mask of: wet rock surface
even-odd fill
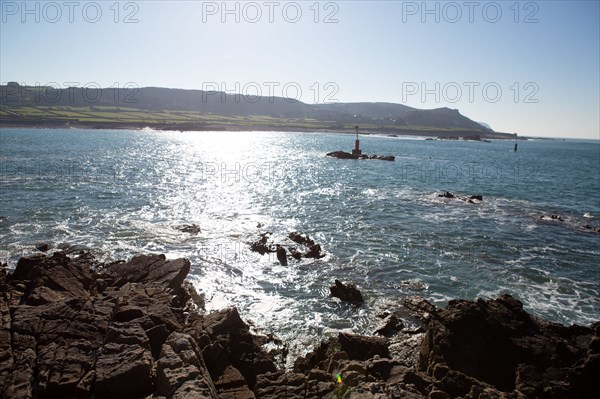
[[[559,325],[530,316],[516,298],[504,295],[494,300],[451,301],[445,309],[439,309],[420,297],[407,297],[398,310],[381,315],[382,326],[376,337],[341,332],[323,341],[305,356],[297,359],[292,369],[285,370],[276,366],[274,354],[263,349],[266,338],[251,333],[248,325],[234,307],[203,315],[191,310],[193,299],[199,297],[184,280],[191,266],[186,259],[167,260],[163,255],[140,255],[126,262],[100,264],[86,254],[70,258],[61,252],[49,256],[41,254],[21,259],[11,274],[0,264],[0,398],[141,398],[272,399],[375,398],[379,399],[418,398],[440,399],[451,398],[589,398],[600,392],[600,321],[588,327]],[[417,329],[405,326],[411,318],[422,323]]]

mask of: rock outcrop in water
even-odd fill
[[[452,193],[447,191],[444,192],[437,195],[441,198],[452,199],[457,199],[473,204],[483,201],[483,196],[481,195],[477,195],[463,196],[459,197]]]
[[[277,258],[281,265],[287,266],[287,257],[288,251],[291,256],[297,260],[304,258],[312,258],[319,259],[325,257],[325,254],[320,245],[310,238],[307,234],[303,234],[298,232],[293,232],[289,233],[288,238],[302,247],[298,248],[288,243],[278,243],[276,244],[270,240],[272,233],[268,232],[260,233],[260,238],[256,241],[250,244],[250,248],[253,252],[257,252],[262,255],[269,253],[276,253]]]
[[[374,155],[370,155],[366,154],[356,155],[343,151],[335,151],[326,154],[326,156],[332,157],[340,159],[345,159],[368,160],[376,160],[391,161],[395,161],[395,156],[387,155],[389,156]]]
[[[182,232],[187,233],[192,235],[196,235],[200,233],[201,229],[198,225],[194,224],[184,224],[182,225],[174,226],[173,228]]]
[[[343,301],[358,303],[364,302],[361,292],[358,290],[354,284],[345,284],[340,281],[336,279],[333,286],[330,287],[331,296],[337,297]]]
[[[278,369],[272,355],[262,348],[269,338],[253,335],[234,307],[205,315],[197,313],[193,298],[199,297],[185,280],[191,264],[185,259],[167,260],[163,255],[137,256],[126,262],[100,264],[87,254],[71,258],[60,252],[48,256],[42,254],[20,259],[15,270],[8,274],[0,267],[0,398],[122,398],[299,399],[348,398],[363,399],[430,398],[589,398],[600,392],[600,321],[589,327],[575,326],[567,327],[532,317],[515,298],[504,295],[495,300],[451,301],[445,309],[439,309],[417,296],[404,300],[404,311],[423,321],[427,333],[407,329],[396,319],[385,337],[360,336],[343,332],[322,343],[304,357],[297,359],[292,370]]]

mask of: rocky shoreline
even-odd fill
[[[253,334],[234,307],[204,315],[203,299],[185,279],[191,266],[187,259],[167,260],[164,255],[139,255],[126,262],[102,264],[85,252],[72,257],[58,251],[51,256],[39,255],[21,258],[13,272],[8,274],[4,264],[0,270],[0,398],[128,398],[301,399],[344,398],[364,399],[429,398],[588,398],[600,391],[600,321],[590,326],[564,326],[537,318],[524,311],[521,303],[507,294],[493,300],[452,300],[445,309],[439,309],[421,298],[408,297],[397,309],[382,316],[382,326],[377,336],[362,336],[342,332],[319,345],[305,357],[296,359],[293,369],[286,370],[278,366],[276,350],[267,351],[265,345],[277,338]],[[419,327],[404,328],[403,321],[408,318],[418,321]],[[344,290],[341,282],[336,282],[337,291]]]

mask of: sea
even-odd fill
[[[371,334],[381,313],[397,306],[407,296],[420,295],[440,307],[452,299],[494,298],[506,292],[518,298],[531,313],[567,325],[575,323],[585,325],[600,320],[600,234],[592,229],[600,226],[600,142],[592,140],[534,139],[519,141],[515,152],[513,140],[471,141],[426,140],[420,137],[360,136],[363,153],[396,156],[395,161],[333,159],[326,152],[353,149],[353,134],[280,132],[188,132],[139,130],[16,129],[0,129],[0,260],[13,269],[20,257],[35,253],[37,243],[49,243],[51,252],[88,250],[101,261],[126,260],[137,254],[164,254],[170,259],[185,257],[192,263],[189,279],[205,297],[207,312],[235,305],[255,331],[280,338],[296,355],[310,350],[317,342],[340,331]],[[321,245],[325,258],[293,260],[283,267],[274,255],[251,252],[250,245],[267,231],[271,242],[293,247],[289,232],[302,232]],[[352,306],[330,297],[329,287],[336,279],[358,285],[366,300],[362,306]],[[197,225],[201,230],[196,234],[180,231],[183,225]],[[456,198],[440,197],[447,190]]]

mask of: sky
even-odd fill
[[[0,43],[0,82],[61,87],[163,87],[189,89],[222,90],[246,95],[283,96],[309,103],[346,102],[395,102],[422,109],[445,107],[456,109],[469,118],[489,124],[494,130],[532,136],[600,139],[600,1],[256,1],[1,1]]]

